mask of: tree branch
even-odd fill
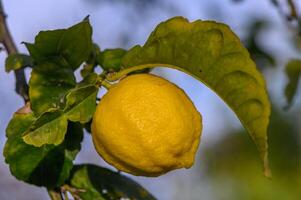
[[[2,43],[8,55],[19,53],[16,46],[9,31],[6,21],[6,15],[4,12],[2,1],[0,0],[0,43]],[[28,86],[23,68],[16,70],[14,70],[16,80],[16,84],[15,91],[24,99],[25,103],[29,101],[28,90]]]

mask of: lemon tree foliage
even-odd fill
[[[82,165],[76,165],[72,171],[72,175],[70,177],[70,185],[78,189],[84,189],[86,192],[80,192],[79,195],[83,200],[97,199],[101,200],[120,199],[128,199],[151,200],[156,199],[142,187],[129,178],[107,169],[93,165],[84,164]]]
[[[202,82],[219,95],[229,106],[236,114],[253,139],[257,146],[263,161],[266,175],[269,173],[268,164],[267,128],[269,123],[270,105],[267,94],[265,82],[262,76],[258,71],[248,52],[234,33],[226,25],[212,21],[204,21],[198,20],[194,22],[190,23],[185,19],[181,17],[176,17],[159,24],[151,34],[146,42],[142,47],[138,45],[129,50],[122,60],[123,74],[136,69],[163,66],[180,70],[189,74]]]
[[[61,103],[59,99],[58,102],[63,104],[64,109],[56,108],[50,108],[45,112],[41,114],[23,134],[23,138],[26,143],[39,147],[45,144],[53,144],[57,145],[63,142],[67,127],[68,120],[75,122],[86,123],[91,119],[93,114],[96,107],[96,97],[98,90],[96,86],[97,74],[92,73],[85,77],[81,82],[77,84],[74,88],[70,89],[68,93],[64,99]]]
[[[301,73],[301,60],[296,59],[292,59],[287,63],[286,68],[285,70],[288,78],[289,79],[285,89],[285,94],[288,104],[288,108],[292,103],[292,102],[297,90],[300,77]]]
[[[30,54],[37,64],[33,69],[31,78],[29,84],[30,87],[29,94],[33,111],[39,115],[51,108],[57,108],[62,100],[61,100],[71,88],[75,86],[75,78],[73,73],[82,63],[88,59],[93,49],[92,38],[91,40],[92,30],[88,19],[85,19],[84,21],[67,29],[48,31],[42,31],[35,37],[35,43],[25,43]]]
[[[155,199],[130,179],[102,168],[90,165],[85,165],[73,167],[73,161],[80,149],[80,145],[83,135],[82,131],[84,127],[90,126],[96,107],[98,90],[101,85],[116,81],[129,74],[149,72],[149,68],[165,66],[173,68],[187,73],[202,82],[218,94],[233,110],[246,128],[257,145],[265,165],[266,172],[268,172],[267,159],[267,130],[270,107],[263,78],[256,68],[247,51],[233,32],[226,25],[211,21],[197,21],[190,23],[185,19],[180,17],[176,17],[158,25],[143,46],[135,46],[128,51],[121,49],[110,49],[101,51],[98,45],[92,43],[92,29],[88,18],[70,28],[40,32],[36,37],[34,43],[25,43],[30,55],[18,54],[9,56],[6,61],[6,71],[15,70],[28,66],[32,67],[29,88],[30,108],[22,109],[15,113],[8,126],[6,132],[7,139],[4,150],[5,160],[9,165],[12,174],[18,179],[33,184],[50,188],[57,188],[53,191],[59,191],[59,187],[65,184],[85,191],[79,194],[82,199],[108,199],[118,197],[124,197],[140,199]],[[82,78],[75,77],[75,71],[81,67]],[[94,69],[99,66],[103,68],[103,72],[99,74],[94,73]]]
[[[69,123],[65,140],[63,143],[57,146],[53,145],[46,145],[40,148],[27,144],[22,140],[22,133],[35,121],[35,117],[33,113],[23,114],[16,113],[13,117],[8,126],[6,132],[7,141],[4,148],[4,153],[5,161],[9,164],[11,173],[18,179],[26,182],[40,186],[45,186],[50,188],[61,185],[69,176],[70,171],[73,166],[72,162],[80,149],[80,145],[83,135],[81,125],[74,123]]]
[[[88,59],[85,63],[83,67],[80,72],[81,76],[84,77],[88,75],[93,72],[95,71],[93,70],[97,67],[98,63],[98,59],[101,52],[100,53],[100,49],[98,45],[97,44],[93,44],[93,48],[91,53]]]

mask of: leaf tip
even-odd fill
[[[88,15],[83,19],[84,23],[85,21],[90,22],[90,15]]]

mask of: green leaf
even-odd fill
[[[285,91],[285,95],[288,103],[288,107],[290,107],[292,103],[294,96],[295,96],[299,81],[301,73],[301,60],[295,59],[291,59],[287,64],[285,68],[286,73],[288,77],[289,81],[286,86]]]
[[[121,66],[121,61],[123,57],[126,53],[126,50],[119,48],[115,49],[107,49],[100,53],[99,57],[98,58],[98,62],[104,70],[109,71],[115,72],[120,70]]]
[[[70,89],[74,88],[76,84],[74,75],[72,69],[58,65],[55,63],[49,62],[45,62],[38,65],[32,70],[31,77],[29,83],[29,94],[31,103],[31,107],[35,114],[38,116],[50,109],[54,108],[56,109],[62,107],[64,102],[64,98]]]
[[[22,133],[29,128],[35,119],[33,112],[28,114],[15,114],[8,126],[6,131],[7,141],[4,148],[4,154],[5,160],[9,165],[11,173],[18,179],[26,182],[40,186],[45,186],[50,188],[61,185],[69,176],[70,171],[73,166],[73,161],[80,149],[80,145],[83,135],[82,128],[79,124],[73,123],[69,123],[65,140],[62,144],[57,146],[53,145],[45,145],[39,148],[26,144],[22,138]]]
[[[123,199],[128,199],[151,200],[156,199],[141,186],[129,178],[120,174],[98,166],[86,164],[87,165],[78,165],[74,167],[70,180],[71,186],[76,188],[85,190],[84,192],[80,192],[79,195],[83,200],[88,200],[92,199],[97,200]]]
[[[72,90],[66,97],[66,107],[64,112],[66,113],[67,118],[71,121],[77,121],[81,123],[87,123],[92,117],[96,108],[96,98],[98,91],[98,87],[95,86],[95,82],[93,82],[97,80],[97,75],[93,73],[93,74],[88,75],[87,78],[82,81],[84,82],[79,83],[77,87]]]
[[[68,123],[67,119],[64,114],[60,111],[54,109],[44,113],[36,120],[31,125],[28,129],[28,130],[23,133],[23,139],[25,143],[33,145],[37,147],[40,147],[45,144],[53,144],[57,145],[62,143],[64,139],[67,128]]]
[[[204,83],[223,99],[235,113],[249,133],[257,146],[264,164],[265,175],[269,175],[268,160],[267,127],[268,127],[270,111],[270,103],[268,99],[265,82],[262,76],[251,59],[248,52],[241,43],[238,37],[226,25],[212,21],[197,21],[190,23],[185,19],[181,17],[176,17],[159,24],[150,36],[144,46],[135,46],[123,57],[122,61],[123,71],[119,72],[119,75],[123,75],[138,69],[160,66],[169,67],[185,72]]]
[[[68,120],[75,122],[85,123],[90,121],[93,115],[96,108],[96,98],[98,90],[96,84],[98,76],[94,73],[87,76],[71,90],[70,90],[66,96],[62,96],[63,102],[67,101],[64,105],[64,109],[54,108],[49,109],[38,117],[27,130],[23,132],[23,139],[25,143],[38,147],[47,144],[52,144],[57,145],[62,143],[64,139],[67,128]]]
[[[100,49],[98,45],[96,44],[94,44],[93,47],[93,49],[91,53],[90,54],[89,59],[88,59],[83,67],[83,68],[80,72],[82,77],[84,77],[90,74],[91,73],[93,73],[95,68],[98,64],[98,63],[97,59],[100,53]]]
[[[29,66],[33,66],[33,61],[31,57],[27,55],[23,54],[12,54],[7,57],[5,61],[5,70],[6,72],[10,72],[11,70],[15,70]]]
[[[68,65],[75,71],[80,65],[82,63],[88,59],[93,47],[92,40],[92,28],[90,24],[88,19],[85,20],[67,29],[62,29],[50,31],[42,31],[36,36],[34,44],[26,43],[25,44],[28,50],[35,61],[39,63],[48,62],[55,58],[59,57],[63,58]]]

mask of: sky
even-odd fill
[[[183,1],[177,0],[164,0],[143,9],[121,0],[110,1],[102,0],[45,0],[41,1],[35,0],[20,1],[14,0],[3,0],[5,11],[8,16],[7,21],[14,39],[20,52],[24,53],[28,52],[20,42],[33,42],[36,34],[42,30],[48,30],[68,27],[80,21],[89,14],[93,29],[93,36],[94,42],[100,45],[101,49],[122,47],[127,49],[136,44],[143,44],[150,33],[158,23],[176,15],[180,15],[192,20],[200,19],[205,20],[216,20],[228,24],[240,37],[244,37],[247,24],[249,18],[266,18],[272,20],[274,24],[274,28],[270,30],[270,38],[261,38],[268,49],[272,49],[274,55],[278,55],[283,48],[287,48],[286,55],[281,54],[284,62],[288,57],[297,55],[295,51],[288,47],[286,43],[278,42],[279,38],[286,41],[288,36],[284,32],[285,27],[278,14],[268,1],[254,0],[246,0],[242,3],[234,4],[229,0],[187,0]],[[204,129],[199,152],[205,149],[207,145],[211,145],[223,134],[225,129],[240,129],[241,125],[230,109],[211,91],[199,82],[180,72],[168,69],[158,68],[152,72],[168,79],[185,90],[203,116]],[[5,73],[4,68],[5,52],[0,52],[0,59],[0,117],[0,200],[7,200],[34,200],[47,199],[46,190],[18,181],[11,175],[2,155],[2,150],[5,143],[5,128],[14,112],[23,105],[23,101],[14,91],[14,73]],[[188,170],[176,170],[158,178],[148,178],[129,176],[136,180],[152,193],[159,199],[168,200],[178,200],[185,199],[192,200],[197,199],[201,196],[205,199],[213,199],[214,188],[211,188],[203,173],[202,158],[198,153],[196,165]],[[82,150],[76,159],[77,163],[89,162],[109,167],[96,153],[92,144],[90,136],[86,134],[82,146]],[[284,100],[277,88],[282,87],[285,80],[281,67],[279,70],[268,70],[265,74],[268,81],[276,76],[280,81],[273,85],[268,85],[272,98],[279,98],[280,105]],[[28,69],[26,73],[28,78],[31,73]]]

